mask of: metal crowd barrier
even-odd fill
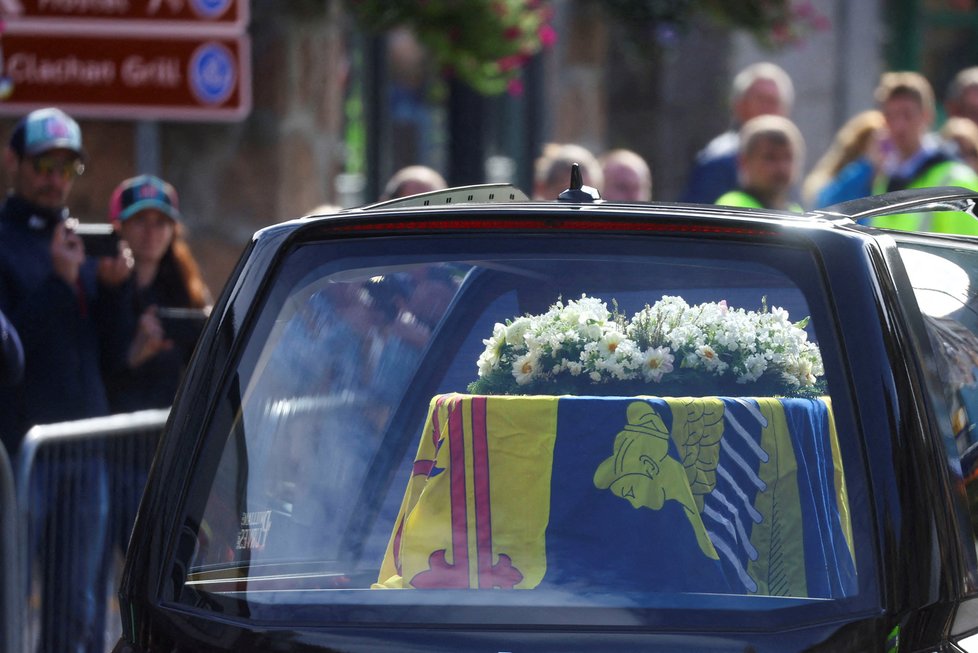
[[[5,651],[17,652],[22,651],[22,638],[25,619],[25,603],[20,584],[19,545],[14,477],[9,457],[4,445],[0,443],[0,629],[0,643]]]
[[[19,554],[18,603],[26,606],[21,630],[22,648],[6,649],[25,653],[76,650],[98,653],[111,649],[120,624],[116,594],[119,572],[146,477],[169,412],[168,408],[53,424],[34,426],[26,435],[15,462]]]

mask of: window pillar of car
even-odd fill
[[[934,461],[928,465],[912,465],[905,467],[913,476],[899,484],[905,503],[913,513],[923,511],[933,520],[933,534],[925,534],[921,528],[907,535],[915,541],[907,541],[914,551],[927,551],[926,539],[931,539],[930,555],[938,557],[948,573],[930,578],[930,596],[935,597],[942,592],[959,593],[961,584],[973,584],[975,580],[976,555],[974,546],[962,546],[960,534],[970,533],[968,508],[964,500],[963,486],[954,465],[946,462],[958,457],[945,384],[942,378],[940,345],[926,314],[920,311],[914,283],[893,240],[887,238],[883,242],[892,244],[883,251],[891,275],[880,277],[893,283],[887,290],[893,297],[893,305],[901,308],[903,321],[893,324],[902,331],[896,338],[903,344],[893,352],[894,360],[908,372],[902,375],[908,395],[915,397],[914,404],[904,409],[910,419],[903,422],[906,430],[901,439],[910,449],[907,454],[913,459]],[[945,489],[944,496],[923,498],[912,487],[940,487]],[[948,509],[939,511],[927,511],[926,505],[931,505],[936,501]],[[954,587],[939,588],[935,585],[941,581]],[[934,437],[920,438],[919,433],[931,433]],[[899,242],[904,236],[898,233],[893,236]],[[956,487],[962,490],[960,496],[952,489]]]
[[[975,502],[975,446],[978,442],[978,393],[976,379],[978,368],[978,315],[976,297],[978,285],[978,245],[963,239],[926,238],[916,234],[893,234],[934,353],[924,358],[932,361],[936,369],[932,402],[948,458],[953,461],[960,452],[961,468],[960,473],[951,465],[945,466],[947,481],[952,487],[964,487],[968,500],[950,495],[946,502],[955,509],[949,513],[957,517],[959,532],[972,535],[978,520],[978,506]],[[961,572],[972,574],[970,583],[977,584],[973,546],[964,549],[966,569]]]

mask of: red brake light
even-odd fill
[[[412,231],[503,230],[530,230],[628,232],[642,231],[651,232],[700,233],[774,236],[771,230],[734,226],[694,224],[641,220],[558,218],[485,218],[475,217],[468,219],[434,217],[416,220],[401,218],[395,218],[338,224],[332,227],[335,232],[362,232],[408,230]]]

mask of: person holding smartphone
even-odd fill
[[[20,336],[25,362],[22,379],[12,386],[0,388],[0,436],[13,458],[31,426],[107,415],[110,411],[104,373],[124,364],[126,345],[126,294],[132,265],[121,244],[113,257],[87,258],[81,238],[68,227],[67,201],[76,179],[86,169],[80,126],[63,111],[52,107],[33,110],[16,123],[2,159],[11,188],[0,210],[0,307]],[[96,451],[74,456],[50,457],[32,477],[31,494],[36,500],[30,519],[42,568],[40,651],[79,651],[101,653],[104,628],[106,506],[108,490],[106,460]]]
[[[198,266],[183,235],[183,228],[177,192],[171,184],[153,175],[140,175],[125,180],[116,187],[110,199],[109,218],[131,250],[134,261],[133,290],[130,311],[135,330],[128,353],[128,364],[108,379],[109,397],[113,412],[129,412],[146,409],[170,407],[211,303],[210,293],[200,274]]]
[[[183,235],[182,219],[177,192],[172,185],[153,175],[141,175],[124,180],[113,190],[109,205],[109,219],[131,250],[134,261],[134,272],[130,284],[133,292],[127,308],[133,329],[126,365],[107,378],[110,405],[115,413],[128,413],[147,409],[168,408],[172,403],[211,302],[210,295]],[[110,460],[115,480],[128,490],[115,495],[110,529],[111,545],[125,551],[148,470],[130,456],[131,452],[119,451]]]
[[[20,439],[32,425],[107,415],[110,410],[102,376],[105,370],[121,364],[125,357],[124,327],[126,283],[133,265],[120,248],[116,256],[96,259],[86,257],[82,240],[69,229],[68,197],[76,179],[85,169],[80,127],[71,117],[54,107],[33,111],[15,125],[3,161],[12,187],[0,210],[0,307],[19,333],[27,362],[22,382],[0,393],[0,434],[12,455],[19,447]]]

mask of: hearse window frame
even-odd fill
[[[257,361],[266,344],[252,345],[257,334],[266,338],[285,301],[292,297],[300,279],[308,276],[313,269],[321,277],[328,265],[340,269],[361,250],[367,254],[360,261],[375,259],[379,262],[401,250],[398,265],[446,261],[440,254],[446,245],[452,249],[452,260],[463,263],[474,258],[504,259],[499,249],[516,258],[517,254],[500,246],[504,242],[537,257],[560,244],[566,245],[558,258],[564,259],[575,250],[584,258],[595,258],[598,244],[609,254],[633,247],[636,240],[627,234],[599,233],[584,245],[578,238],[551,233],[531,234],[465,234],[463,240],[449,234],[416,235],[406,238],[384,236],[344,238],[340,240],[296,244],[278,259],[272,282],[256,300],[253,310],[257,317],[236,344],[234,372],[217,397],[220,405],[234,400],[235,389],[240,390],[254,376]],[[716,239],[697,234],[657,239],[656,246],[662,248],[667,241],[689,253],[700,252],[702,257],[714,260],[755,261],[759,259],[743,255],[753,247],[768,253],[760,259],[764,264],[784,273],[803,294],[812,313],[819,313],[830,318],[815,326],[822,336],[818,342],[831,342],[832,361],[826,361],[827,379],[829,367],[833,370],[830,384],[846,384],[845,391],[833,392],[838,429],[859,429],[850,404],[852,391],[845,373],[847,362],[832,303],[826,296],[824,274],[815,249],[795,244],[753,242],[748,239]],[[857,567],[859,571],[859,591],[851,597],[826,601],[826,610],[815,609],[825,620],[844,609],[871,612],[879,603],[877,579],[871,578],[876,572],[876,534],[873,526],[866,526],[857,549]],[[240,396],[230,412],[220,407],[211,413],[212,419],[202,426],[209,435],[206,446],[216,448],[209,457],[215,461],[219,460],[229,438],[240,426],[239,419],[232,417],[233,424],[222,424],[218,438],[213,436],[221,420],[216,416],[240,414]],[[848,477],[859,482],[850,488],[850,493],[869,494],[866,465],[858,437],[841,443]],[[194,502],[199,502],[198,516],[202,515],[203,503],[210,492],[217,473],[218,462],[205,473],[196,474],[183,506],[181,524],[192,526],[188,520]],[[225,597],[184,596],[193,605],[202,599],[220,612],[255,615],[256,603],[248,601],[246,591],[239,600],[234,592]],[[186,573],[185,561],[172,556],[167,564],[175,584],[180,585],[179,574]],[[313,614],[338,616],[339,607],[333,603],[302,607]],[[806,598],[805,605],[775,611],[778,615],[805,611],[816,605]],[[742,617],[722,611],[711,618],[730,624]],[[651,609],[638,608],[647,623],[656,621]],[[188,602],[179,598],[181,590],[176,587],[175,605],[186,610]],[[505,615],[511,606],[497,606],[492,609]],[[867,506],[873,502],[865,495],[856,505]],[[486,242],[494,243],[494,254],[488,255]],[[799,253],[804,253],[810,262],[802,266]],[[445,313],[450,315],[463,290]],[[429,345],[439,341],[440,326]],[[410,438],[404,438],[406,447],[414,446]],[[806,273],[815,270],[817,274],[798,274],[803,266]],[[478,281],[473,278],[466,281],[469,286]],[[401,405],[419,403],[406,401],[404,396]],[[404,606],[405,614],[412,612],[410,606]],[[383,437],[390,437],[389,424]],[[170,550],[187,552],[185,547]],[[389,606],[395,613],[403,610]],[[270,608],[269,620],[276,610]],[[732,594],[733,599],[746,597]],[[797,622],[785,620],[785,625]],[[274,305],[277,311],[267,310]]]

